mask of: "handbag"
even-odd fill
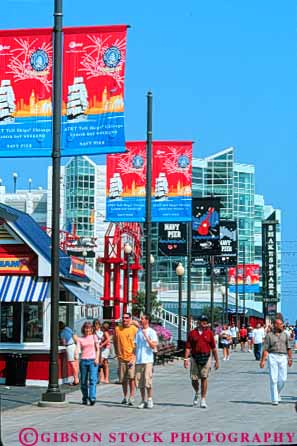
[[[197,365],[198,366],[202,366],[206,365],[209,359],[210,355],[210,353],[195,353],[197,354],[192,354],[192,356],[195,361]]]

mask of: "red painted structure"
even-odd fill
[[[128,275],[131,270],[132,274],[132,303],[138,293],[138,271],[143,268],[140,264],[141,252],[141,227],[139,223],[118,223],[116,224],[110,223],[105,235],[104,242],[104,257],[97,260],[99,263],[103,263],[104,267],[104,294],[102,298],[105,307],[111,306],[111,302],[113,302],[113,319],[118,320],[121,315],[121,304],[123,304],[123,311],[127,311],[128,301]],[[133,260],[129,266],[129,272],[128,269],[127,255],[123,250],[125,242],[129,242],[132,248]],[[121,296],[121,271],[124,271],[123,292],[124,296]],[[112,278],[113,280],[113,289],[111,289]]]

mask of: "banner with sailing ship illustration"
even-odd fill
[[[205,197],[203,198],[193,198],[192,203],[192,256],[221,255],[220,234],[220,202],[219,198],[209,197]]]
[[[153,141],[153,148],[152,177],[152,222],[184,222],[191,221],[192,217],[192,142],[166,142]]]
[[[125,152],[124,119],[124,79],[126,55],[126,36],[127,26],[105,26],[101,27],[64,28],[63,82],[63,123],[62,156]]]
[[[146,177],[146,144],[143,142],[126,142],[127,153],[110,155],[107,156],[106,193],[106,220],[117,222],[144,222],[145,218],[145,199]]]
[[[127,26],[64,28],[62,123],[61,156],[86,155],[125,152],[124,127],[124,75],[126,55],[126,36]],[[52,150],[52,78],[53,56],[52,29],[0,30],[0,157],[32,157],[51,156]]]
[[[20,157],[49,156],[52,142],[52,117],[52,33],[51,29],[34,29],[30,30],[20,30],[0,31],[0,157]]]
[[[192,172],[192,142],[153,142],[152,153],[152,205],[152,222],[185,222],[191,220],[192,204],[191,200]],[[122,221],[145,222],[146,172],[146,142],[140,142],[127,142],[126,147],[128,152],[124,154],[112,155],[107,156],[107,182],[106,186],[107,206],[107,221]]]

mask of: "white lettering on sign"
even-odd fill
[[[180,224],[166,223],[164,225],[164,229],[167,231],[179,231],[180,227]]]

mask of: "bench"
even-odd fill
[[[176,345],[172,343],[168,344],[161,344],[158,346],[158,350],[154,354],[154,365],[158,365],[160,364],[164,365],[169,362],[172,362],[183,353],[183,350],[178,350]]]

